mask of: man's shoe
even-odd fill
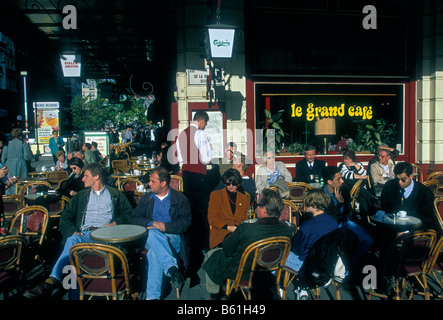
[[[29,299],[33,299],[46,298],[50,297],[53,291],[54,290],[61,286],[60,282],[54,278],[49,278],[44,282],[31,289],[28,290],[23,293],[23,296]]]
[[[171,280],[171,284],[172,290],[175,290],[177,294],[177,299],[178,297],[179,299],[181,290],[184,284],[184,278],[183,274],[179,271],[178,270],[174,270],[174,272],[170,272]]]

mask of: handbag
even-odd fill
[[[276,187],[281,197],[285,199],[289,197],[290,193],[289,188],[283,176],[279,175],[281,176],[278,176],[275,182],[271,184],[270,188],[271,187]]]

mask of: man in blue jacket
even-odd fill
[[[132,220],[133,224],[142,226],[148,228],[148,235],[146,243],[148,267],[147,274],[146,300],[160,299],[161,295],[162,283],[163,275],[171,277],[172,289],[179,291],[183,285],[184,281],[183,275],[180,269],[180,262],[186,267],[187,260],[187,248],[184,236],[190,225],[192,218],[190,204],[186,196],[182,193],[169,187],[170,175],[166,168],[158,167],[151,172],[149,183],[151,193],[142,197],[134,210]]]

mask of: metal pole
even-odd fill
[[[22,71],[21,74],[23,76],[24,84],[24,105],[25,123],[25,129],[26,139],[26,143],[28,143],[28,122],[27,103],[27,98],[26,81],[27,71]]]

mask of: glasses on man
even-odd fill
[[[404,184],[408,179],[408,177],[404,177],[402,178],[395,178],[399,181],[402,181]]]
[[[76,166],[72,166],[71,169],[74,170],[78,169],[78,167]]]

